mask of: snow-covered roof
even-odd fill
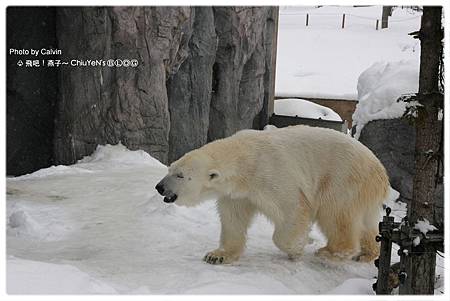
[[[342,121],[341,117],[337,113],[331,109],[303,99],[278,99],[274,101],[274,113],[278,115],[291,116],[296,116],[304,118],[318,119],[334,121]]]

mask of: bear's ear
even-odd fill
[[[209,180],[211,181],[215,181],[220,178],[220,172],[218,170],[212,169],[210,170],[209,171]]]

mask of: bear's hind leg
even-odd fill
[[[217,205],[221,223],[221,228],[220,245],[218,249],[207,253],[204,257],[204,261],[211,264],[221,264],[230,263],[239,259],[245,247],[247,230],[256,212],[256,207],[247,200],[236,200],[225,198],[218,200]]]
[[[277,247],[288,255],[289,259],[295,259],[299,257],[303,254],[303,249],[309,240],[307,235],[310,229],[311,223],[311,209],[303,194],[299,205],[296,210],[289,212],[283,221],[274,221],[275,226],[275,230],[272,237],[273,241]]]
[[[333,212],[333,215],[323,216],[320,211],[318,214],[318,223],[328,240],[327,245],[318,251],[318,256],[323,256],[332,260],[351,259],[360,253],[360,236],[361,228],[359,219],[346,212]]]
[[[357,260],[360,261],[364,262],[368,262],[372,261],[379,256],[380,249],[379,248],[379,244],[380,243],[376,242],[375,238],[378,234],[378,231],[375,227],[375,229],[363,231],[360,240],[361,248],[361,252],[359,256],[358,254]]]

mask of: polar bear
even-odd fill
[[[268,131],[244,130],[230,137],[212,142],[188,153],[169,166],[168,173],[155,187],[167,203],[174,202],[179,205],[194,206],[205,200],[216,199],[221,223],[220,247],[206,254],[204,261],[214,264],[230,263],[239,259],[245,247],[247,230],[255,214],[262,213],[274,224],[273,243],[292,259],[301,256],[312,223],[316,221],[329,241],[317,254],[333,259],[356,259],[369,262],[378,255],[378,245],[375,241],[380,209],[388,194],[390,184],[384,167],[371,151],[355,139],[334,130],[300,125]]]

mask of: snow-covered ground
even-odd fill
[[[296,116],[304,118],[319,119],[334,121],[342,121],[341,117],[337,113],[331,109],[314,103],[303,99],[281,99],[275,100],[274,105],[274,113],[278,115],[291,116]]]
[[[203,254],[217,247],[220,228],[213,201],[196,208],[186,208],[165,204],[154,189],[155,184],[166,174],[166,167],[142,151],[130,151],[120,144],[116,146],[100,146],[94,154],[71,166],[57,166],[41,170],[29,175],[7,179],[7,289],[9,294],[53,294],[57,293],[86,294],[256,294],[372,294],[371,287],[377,271],[373,264],[349,261],[338,263],[328,262],[315,256],[313,252],[325,244],[325,239],[315,226],[310,233],[310,242],[302,259],[295,262],[289,260],[271,241],[272,227],[264,217],[259,217],[250,229],[248,247],[241,260],[234,264],[220,266],[210,265],[202,261]],[[393,202],[393,214],[404,215],[405,207]],[[439,257],[438,264],[443,265]]]
[[[408,33],[418,30],[420,26],[420,14],[407,9],[396,8],[389,20],[389,28],[381,30],[381,22],[382,6],[361,7],[331,6],[316,7],[296,6],[294,7],[280,7],[275,95],[282,97],[328,98],[343,99],[357,99],[357,83],[359,75],[371,65],[380,61],[388,61],[411,60],[418,63],[420,55],[420,45],[418,40],[411,37]],[[345,12],[345,29],[341,28],[342,16]],[[380,30],[375,29],[376,19],[380,19]],[[306,20],[306,14],[309,14],[309,26],[305,26]]]

